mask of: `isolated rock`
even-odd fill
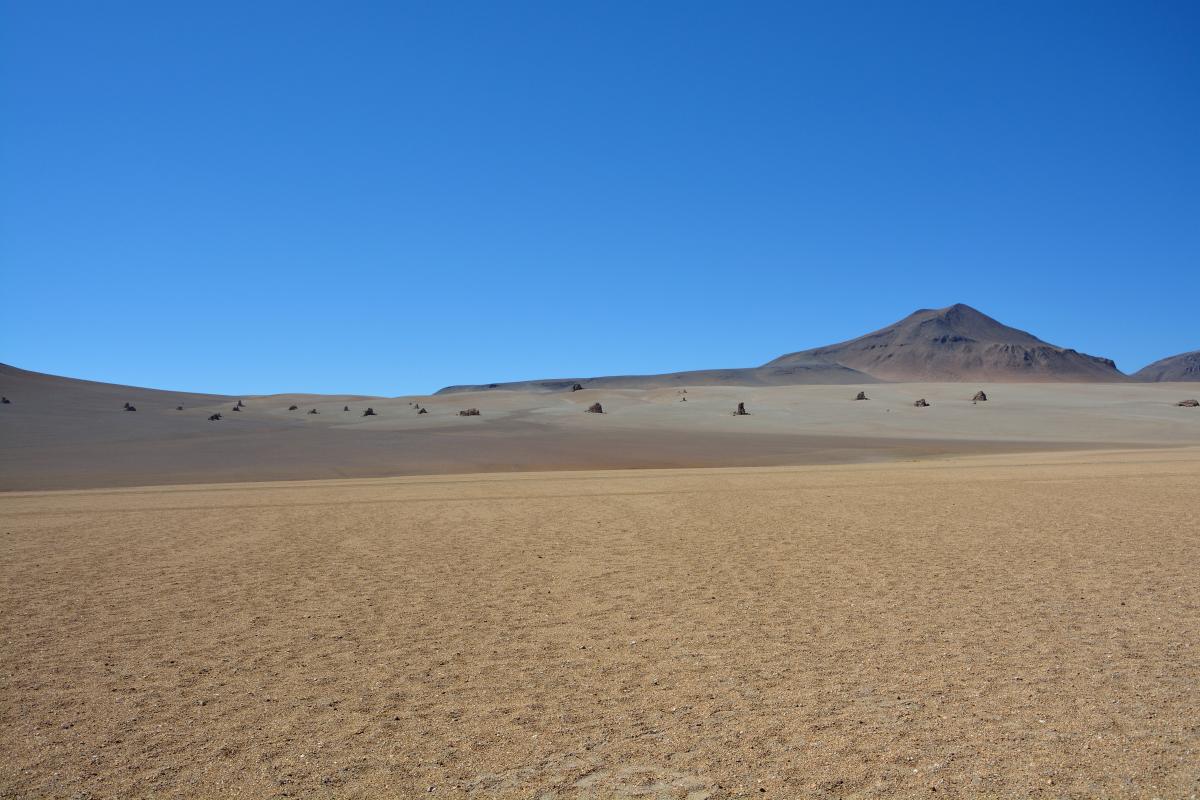
[[[231,410],[235,412],[240,412],[241,410],[241,406],[239,405],[235,405]]]
[[[586,409],[586,413],[590,413],[603,414],[604,412],[602,406],[599,402],[594,403]]]
[[[11,402],[6,396],[4,397],[0,397],[0,404],[10,404]]]
[[[743,402],[739,402],[737,405],[737,409],[734,413],[735,416],[745,415],[749,415],[749,412],[746,411],[745,406]]]
[[[866,396],[865,391],[860,391],[854,399],[857,401],[867,400],[870,399]]]
[[[126,402],[124,410],[128,412],[133,412],[137,410],[136,407],[131,404],[127,403]]]
[[[208,417],[208,421],[218,421],[222,419],[222,415],[219,413],[214,413]]]
[[[428,413],[427,409],[423,407],[419,409],[418,414],[426,414]]]
[[[319,412],[317,409],[313,408],[308,412],[307,413],[311,415],[319,414]]]
[[[245,403],[241,400],[240,399],[237,403],[237,407],[239,408],[244,407]]]
[[[913,403],[914,407],[928,407],[931,405],[923,397]]]
[[[687,402],[687,398],[685,397],[681,397],[680,400],[680,402]]]
[[[580,384],[578,383],[574,383],[571,388],[571,392],[583,390],[584,387]]]
[[[478,416],[482,413],[476,408],[469,408],[464,410],[460,410],[458,413],[459,416]]]
[[[180,405],[176,407],[177,412],[178,411],[180,411],[184,410],[184,406]]]
[[[349,409],[348,405],[345,405],[343,411],[348,413]]]
[[[289,411],[293,411],[298,409],[298,405],[290,405],[288,409]]]
[[[987,401],[988,397],[984,391],[980,390],[973,396],[972,401],[974,402]]]
[[[377,412],[374,412],[373,408],[369,407],[363,412],[362,416],[366,417],[367,416],[375,416]]]
[[[1200,407],[1200,401],[1193,399],[1188,399],[1178,402],[1176,406],[1185,407]]]

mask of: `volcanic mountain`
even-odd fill
[[[1200,350],[1183,353],[1156,361],[1133,374],[1135,380],[1156,382],[1169,381],[1200,381]]]
[[[895,324],[846,342],[783,356],[768,363],[766,367],[781,367],[795,362],[807,363],[815,359],[835,363],[864,372],[882,381],[898,382],[919,381],[1118,381],[1126,379],[1112,360],[1088,355],[1047,343],[1028,333],[1005,325],[967,305],[957,304],[946,308],[918,310]]]
[[[649,388],[676,385],[725,385],[852,384],[882,382],[937,381],[1081,382],[1129,380],[1112,361],[1050,344],[1024,331],[1009,327],[969,306],[958,304],[940,309],[922,309],[889,326],[845,342],[784,355],[759,367],[645,375],[553,379],[494,384],[445,387],[440,393],[497,389],[557,391],[570,388],[575,382],[590,388]]]

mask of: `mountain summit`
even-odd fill
[[[1063,382],[1126,381],[1128,377],[1118,370],[1113,361],[1050,344],[1025,331],[1009,327],[967,305],[957,304],[941,309],[920,309],[892,325],[845,342],[783,355],[759,367],[645,375],[555,379],[496,384],[445,387],[441,393],[498,389],[558,391],[579,383],[591,388],[645,388],[694,385],[866,384],[875,382],[958,381]]]
[[[1027,332],[1007,326],[964,303],[939,309],[922,309],[889,326],[849,341],[782,356],[768,363],[765,367],[778,367],[815,360],[834,363],[863,372],[883,381],[1118,381],[1126,379],[1112,360],[1089,355],[1048,343]]]

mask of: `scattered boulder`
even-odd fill
[[[348,413],[349,409],[348,405],[345,405],[343,411]]]
[[[131,404],[127,403],[126,402],[124,410],[128,412],[134,412],[138,409]]]
[[[243,401],[239,399],[238,403],[237,401],[237,406],[239,409],[245,405]]]
[[[749,411],[746,411],[745,406],[743,402],[739,402],[737,405],[737,408],[734,413],[735,416],[749,415]]]
[[[602,406],[599,402],[595,402],[586,409],[586,413],[604,414]]]
[[[178,411],[180,411],[184,410],[184,406],[180,405],[176,407],[177,412]]]
[[[315,415],[320,413],[317,409],[313,408],[314,409],[310,409],[307,413],[310,415]]]
[[[241,410],[241,406],[239,405],[235,405],[231,410],[235,412],[240,412]]]
[[[293,411],[298,409],[298,405],[290,405],[288,409],[289,411]]]
[[[987,401],[988,397],[984,391],[980,390],[973,396],[972,401],[974,402]]]
[[[579,383],[574,383],[571,388],[571,392],[583,390],[585,388]]]
[[[1200,401],[1193,399],[1186,399],[1175,404],[1180,407],[1200,407]]]
[[[363,412],[362,416],[366,417],[369,416],[375,416],[376,412],[370,406]]]
[[[459,416],[478,416],[482,413],[476,408],[469,408],[464,410],[460,410],[458,413]]]
[[[10,404],[11,402],[5,395],[4,397],[0,397],[0,404]]]
[[[680,402],[687,402],[687,398],[685,397],[681,397],[680,400]]]
[[[428,413],[426,408],[420,408],[418,412],[418,414],[426,414]]]
[[[208,417],[208,421],[219,421],[222,419],[222,415],[219,413],[214,413]]]
[[[914,407],[929,407],[930,405],[925,398],[921,398],[913,403]]]
[[[859,391],[854,399],[854,400],[858,401],[869,400],[864,391]]]

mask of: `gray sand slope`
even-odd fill
[[[0,367],[0,392],[13,401],[0,407],[0,490],[12,490],[504,471],[785,465],[896,460],[962,454],[1200,443],[1200,410],[1176,407],[1175,403],[1194,394],[1194,384],[1152,383],[1041,384],[943,383],[770,386],[699,386],[643,389],[593,388],[572,392],[492,390],[421,397],[380,398],[345,395],[277,395],[247,398],[244,410],[231,411],[237,398],[115,386]],[[976,404],[969,399],[982,387],[992,399]],[[750,416],[731,415],[738,402],[746,403]],[[583,409],[599,401],[605,414],[586,414]],[[481,416],[461,417],[458,410],[480,408]],[[932,406],[914,409],[912,401],[923,396]],[[871,400],[852,400],[862,388]],[[137,406],[136,413],[122,410],[125,401]],[[361,416],[368,405],[377,415]],[[219,411],[222,421],[207,421]]]

